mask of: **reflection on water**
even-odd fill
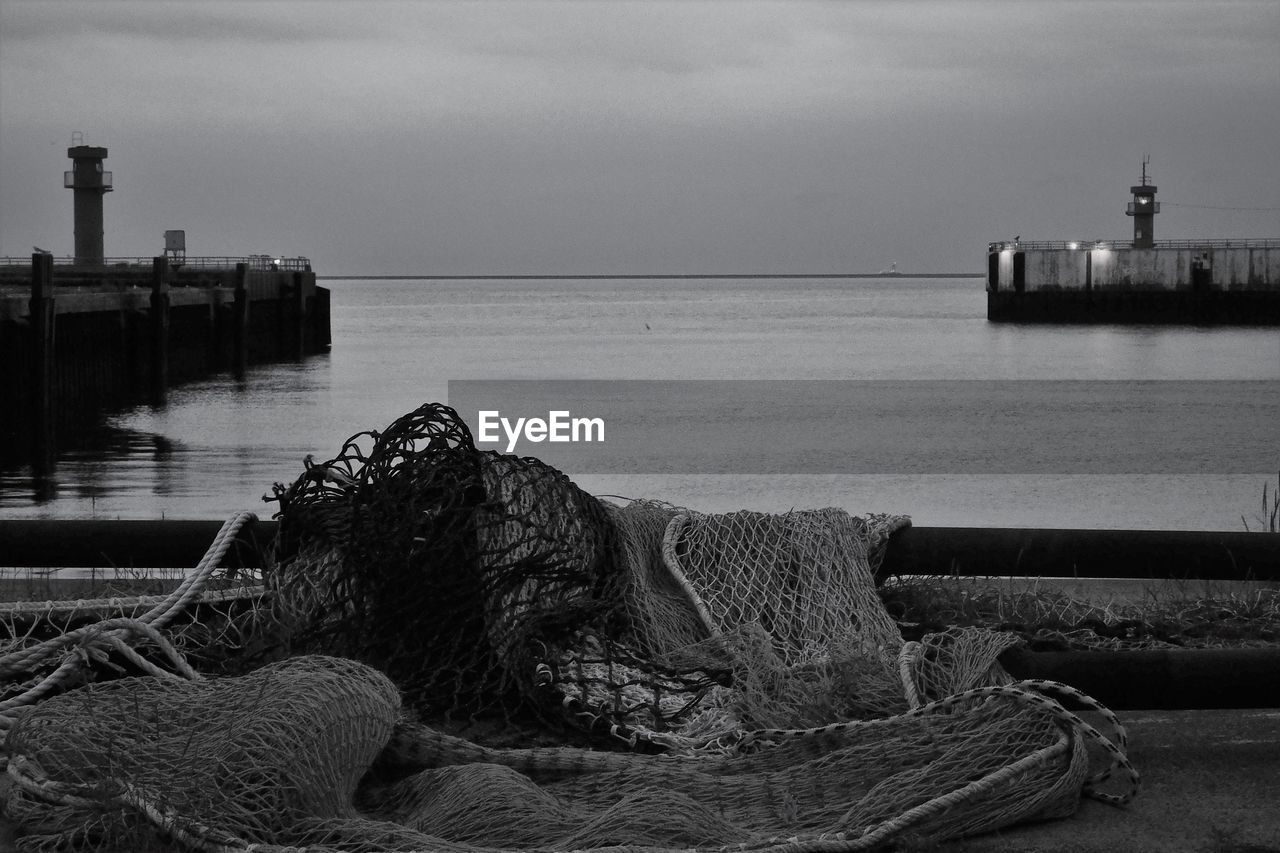
[[[116,426],[106,421],[81,427],[74,436],[75,448],[59,454],[46,471],[30,465],[9,471],[0,470],[0,508],[24,503],[24,493],[30,495],[30,500],[39,505],[60,501],[87,501],[91,503],[123,489],[135,489],[144,478],[158,494],[173,490],[174,457],[186,451],[180,441],[166,435]]]
[[[1271,329],[1103,326],[1059,327],[989,324],[981,279],[917,280],[906,278],[850,281],[662,281],[326,282],[332,292],[333,350],[300,362],[256,366],[239,383],[225,375],[172,389],[164,407],[139,406],[113,415],[56,459],[50,473],[36,478],[29,467],[0,473],[0,514],[9,517],[221,518],[246,507],[269,515],[261,495],[301,474],[303,457],[332,458],[350,434],[381,427],[427,400],[445,400],[448,380],[467,379],[1005,379],[1280,380],[1280,336]],[[920,524],[1241,528],[1240,514],[1254,511],[1263,482],[1274,482],[1280,458],[1258,459],[1258,475],[1183,477],[816,476],[800,481],[726,475],[658,479],[582,478],[593,492],[663,498],[707,509],[840,505],[855,510],[911,513]],[[1188,453],[1197,448],[1153,448],[1153,452]],[[1249,399],[1224,405],[1223,419]]]
[[[7,516],[218,518],[240,508],[270,513],[260,500],[275,480],[292,479],[301,468],[301,458],[313,450],[289,439],[314,412],[316,381],[327,372],[328,356],[315,356],[304,362],[254,367],[242,381],[223,375],[171,389],[164,406],[141,405],[77,426],[47,472],[36,471],[30,464],[0,470],[0,512]]]

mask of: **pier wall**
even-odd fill
[[[0,465],[38,461],[71,433],[106,409],[142,402],[162,403],[170,386],[223,373],[235,379],[253,364],[294,359],[328,351],[330,344],[329,291],[317,286],[311,269],[278,270],[249,267],[171,269],[159,259],[151,267],[135,264],[92,268],[44,264],[44,281],[37,266],[0,268],[0,396]]]
[[[988,319],[1037,322],[1212,323],[1254,325],[1280,325],[1280,240],[1176,242],[1141,249],[1111,241],[1071,243],[993,243],[988,249]]]

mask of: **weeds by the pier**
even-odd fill
[[[1136,594],[1106,598],[1073,594],[1036,579],[916,577],[890,579],[881,589],[881,597],[908,639],[951,626],[975,626],[1010,631],[1023,635],[1035,649],[1084,649],[1196,648],[1269,646],[1280,644],[1280,588],[1258,584],[1185,581],[1150,582]]]
[[[1268,484],[1264,484],[1262,496],[1260,513],[1254,516],[1255,523],[1261,532],[1280,533],[1280,473],[1278,473],[1276,487],[1268,496]],[[1249,520],[1242,514],[1241,519],[1247,532],[1252,530]]]
[[[177,586],[186,570],[153,570],[146,572],[135,569],[105,568],[83,570],[74,572],[48,568],[15,568],[0,573],[0,601],[56,601],[164,594]]]
[[[190,572],[187,568],[152,568],[146,569],[123,567],[98,568],[73,571],[47,568],[0,568],[0,602],[45,601],[74,601],[80,599],[104,599],[167,594],[177,587]],[[243,570],[237,578],[218,574],[208,579],[206,589],[233,588],[244,585],[246,581]],[[254,574],[249,572],[249,583]]]
[[[1131,585],[1125,595],[1105,598],[1106,582],[1100,582],[1092,595],[1069,594],[1062,583],[1031,578],[978,578],[957,576],[892,578],[880,589],[882,599],[909,639],[951,626],[975,626],[1017,632],[1038,648],[1119,648],[1280,646],[1280,584],[1173,580],[1149,582],[1136,592]],[[1264,483],[1260,512],[1251,520],[1241,515],[1246,531],[1280,533],[1280,473],[1274,489]]]

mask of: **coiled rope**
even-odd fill
[[[241,510],[224,523],[200,561],[179,586],[139,616],[108,618],[28,647],[12,650],[0,657],[0,682],[46,667],[58,661],[52,672],[36,679],[20,693],[0,702],[0,732],[7,732],[22,709],[71,682],[82,680],[84,670],[96,662],[105,662],[112,651],[117,653],[148,674],[161,677],[197,681],[204,680],[164,635],[162,629],[176,616],[201,597],[210,577],[220,564],[230,545],[244,526],[257,520],[256,513]],[[170,668],[165,668],[143,658],[134,647],[145,642],[157,647]]]

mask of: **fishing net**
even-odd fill
[[[277,489],[282,509],[274,566],[265,577],[292,652],[321,652],[365,661],[390,674],[413,707],[425,714],[468,716],[488,710],[514,715],[543,703],[533,699],[532,679],[544,645],[554,645],[580,626],[606,627],[613,610],[613,530],[604,504],[577,488],[563,473],[532,458],[517,458],[475,450],[467,426],[447,407],[431,403],[396,421],[384,432],[355,435],[333,461],[311,467],[289,489]]]
[[[1015,638],[977,629],[951,629],[906,642],[877,596],[873,573],[889,536],[908,521],[892,516],[855,517],[840,509],[705,515],[654,501],[605,504],[541,461],[477,451],[465,425],[449,407],[429,403],[379,432],[357,434],[327,463],[308,462],[296,483],[276,488],[281,523],[260,606],[239,623],[257,639],[188,678],[138,678],[93,685],[44,701],[18,719],[7,740],[16,784],[9,805],[31,832],[29,848],[158,833],[204,849],[245,850],[251,844],[376,853],[393,850],[589,850],[621,845],[639,849],[861,850],[908,838],[938,840],[1073,812],[1084,792],[1115,803],[1132,797],[1137,778],[1124,755],[1124,732],[1110,712],[1061,684],[1012,681],[996,660]],[[1109,739],[1062,703],[1087,710],[1116,730]],[[1102,790],[1111,775],[1126,776],[1115,794]]]
[[[587,850],[624,846],[634,849],[865,850],[902,838],[936,839],[979,833],[1020,821],[1070,815],[1088,779],[1086,742],[1053,703],[1014,688],[998,688],[921,707],[902,715],[791,733],[762,732],[749,749],[698,755],[649,755],[573,748],[496,749],[398,718],[398,692],[385,676],[356,661],[302,655],[243,676],[193,682],[137,677],[86,686],[41,703],[21,717],[9,735],[11,789],[4,809],[24,827],[19,849],[172,849],[173,841],[195,849],[248,852],[303,847],[312,852]]]
[[[904,832],[932,836],[972,833],[1022,818],[1061,815],[1079,792],[1084,747],[1049,716],[1010,698],[830,728],[746,754],[694,757],[642,755],[563,748],[533,750],[484,748],[418,724],[396,721],[399,701],[393,684],[373,668],[348,660],[302,655],[241,676],[192,683],[138,677],[91,685],[44,702],[23,716],[10,734],[12,788],[5,810],[24,825],[23,849],[40,850],[70,844],[93,849],[136,849],[168,839],[207,850],[247,850],[251,844],[304,846],[310,851],[456,850],[585,850],[620,845],[661,848],[738,846],[759,850],[866,849]]]

